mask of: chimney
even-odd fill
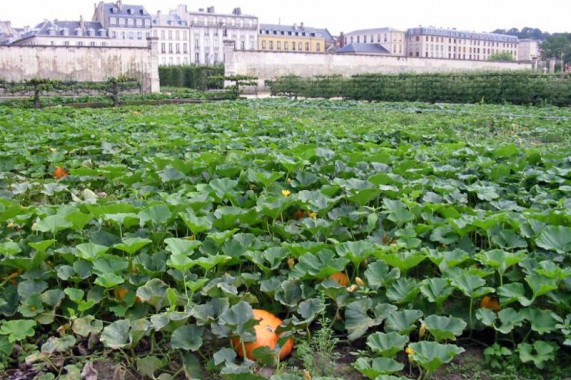
[[[156,17],[159,22],[160,22],[161,12],[159,9],[156,14]]]
[[[213,6],[211,6],[207,8],[207,13],[215,13],[215,7]]]
[[[297,30],[297,23],[294,23],[293,25],[293,29],[296,30]]]
[[[304,24],[302,21],[300,24],[300,29],[304,30],[302,29],[304,29]]]
[[[80,15],[79,26],[82,29],[86,28],[85,27],[84,20],[82,15]]]

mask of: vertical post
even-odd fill
[[[158,37],[147,37],[150,61],[150,74],[148,79],[150,79],[150,86],[147,86],[151,93],[160,93],[160,82],[158,66],[159,65],[158,58],[158,50],[159,48]]]

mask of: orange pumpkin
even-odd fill
[[[114,291],[115,298],[120,299],[118,300],[123,301],[126,295],[128,294],[129,290],[125,288],[115,288]]]
[[[60,179],[65,177],[68,176],[68,172],[66,170],[59,166],[57,166],[55,171],[52,174],[54,178]]]
[[[341,272],[337,272],[330,276],[329,279],[331,279],[337,282],[342,286],[348,286],[349,284],[349,279],[345,273]]]
[[[501,308],[500,307],[499,301],[497,299],[490,296],[485,296],[481,301],[480,307],[489,309],[495,312],[499,312]]]
[[[254,360],[253,351],[260,347],[267,347],[271,350],[274,350],[278,342],[280,335],[275,333],[278,327],[282,324],[282,320],[267,311],[259,309],[253,309],[254,320],[255,319],[261,322],[254,327],[256,336],[256,340],[252,342],[244,342],[244,346],[246,351],[246,355],[250,360]],[[281,348],[279,355],[280,359],[283,359],[289,355],[293,348],[293,338],[289,338]],[[244,356],[241,343],[239,338],[232,338],[232,345],[240,357],[243,358]]]
[[[293,217],[295,220],[299,220],[303,218],[308,216],[310,214],[306,211],[302,210],[298,210],[294,212]]]

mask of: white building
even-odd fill
[[[523,39],[518,41],[518,45],[517,52],[518,53],[517,58],[518,61],[532,61],[540,57],[540,52],[539,41],[532,39]]]
[[[159,65],[179,65],[184,64],[186,65],[191,63],[190,46],[190,41],[189,37],[190,33],[189,27],[187,21],[183,20],[178,16],[174,14],[164,15],[159,11],[152,21],[152,35],[159,39],[158,46]]]
[[[113,46],[139,46],[143,47],[148,46],[147,37],[151,36],[152,19],[150,14],[140,5],[131,5],[123,4],[122,0],[119,0],[115,3],[107,3],[101,2],[96,5],[92,21],[101,23],[104,29],[106,29],[111,39],[120,41]]]
[[[344,45],[354,44],[353,46],[359,47],[363,44],[379,45],[388,51],[390,55],[397,56],[405,56],[406,44],[405,32],[390,28],[385,27],[383,28],[379,28],[359,30],[350,32],[344,35]],[[376,49],[380,51],[382,49]]]
[[[76,47],[89,46],[93,47],[98,46],[118,46],[112,44],[108,36],[107,32],[99,22],[84,22],[81,17],[80,21],[60,21],[56,20],[43,22],[31,30],[23,34],[17,39],[10,42],[11,45],[30,46],[65,46]]]
[[[181,5],[169,13],[169,17],[175,17],[188,24],[188,31],[189,63],[198,64],[215,64],[224,62],[224,54],[223,49],[224,41],[229,40],[235,41],[237,50],[257,50],[258,38],[258,18],[250,15],[243,15],[240,8],[235,8],[231,14],[215,13],[214,7],[209,7],[205,12],[202,8],[197,11],[189,11],[186,5]],[[164,40],[161,35],[163,28],[161,28],[161,32],[157,34],[161,48],[163,43],[169,44],[168,34]],[[172,63],[176,65],[176,54]],[[171,60],[169,56],[167,63]],[[177,32],[172,28],[175,34]]]

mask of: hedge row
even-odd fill
[[[224,75],[224,66],[211,66],[189,65],[180,65],[176,66],[160,66],[159,69],[160,86],[179,87],[202,90],[213,89],[222,89],[224,84],[222,80],[211,79],[211,77],[220,76]]]
[[[309,78],[303,78],[296,76],[285,76],[269,83],[273,95],[278,95],[327,98],[338,97],[349,99],[375,101],[411,101],[430,102],[475,103],[480,102],[501,104],[505,103],[531,105],[550,104],[560,106],[571,106],[571,75],[544,74],[526,71],[527,72],[487,72],[469,73],[377,74],[356,75],[349,78],[338,76],[324,76]]]

